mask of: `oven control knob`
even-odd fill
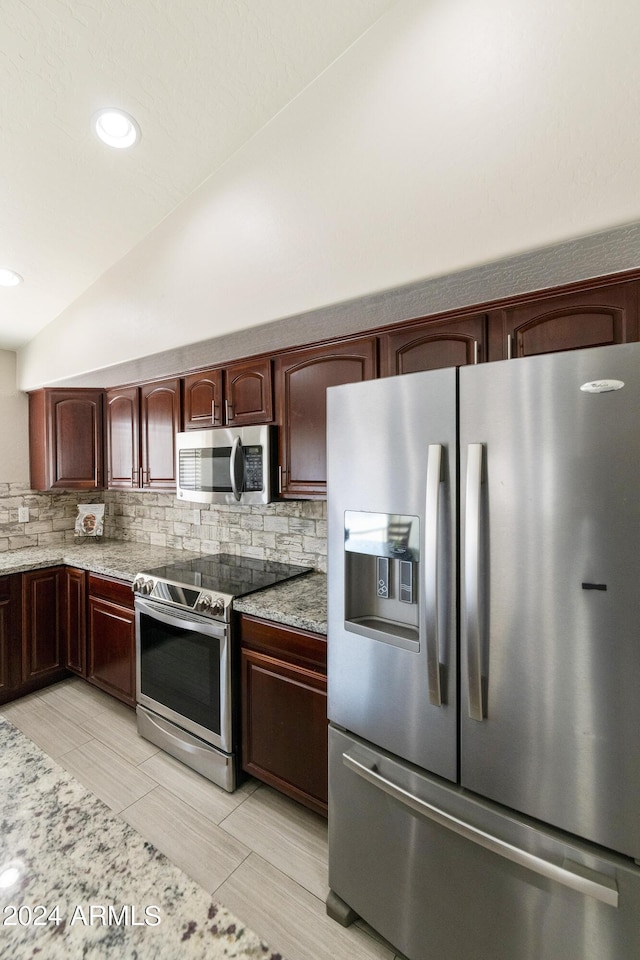
[[[203,613],[207,613],[210,611],[212,604],[212,600],[211,596],[207,594],[202,594],[198,599],[196,603],[195,609],[199,612]]]
[[[149,577],[138,576],[134,579],[133,586],[133,591],[144,595],[148,595],[152,592],[154,585],[153,579]]]
[[[224,611],[224,602],[222,598],[214,598],[208,594],[202,594],[196,602],[195,609],[199,612],[214,615],[221,615]]]

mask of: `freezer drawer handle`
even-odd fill
[[[414,811],[476,844],[535,873],[609,905],[617,908],[619,898],[617,884],[613,878],[575,864],[575,872],[567,867],[572,863],[565,859],[563,866],[559,866],[490,834],[424,801],[380,774],[377,770],[347,753],[343,753],[343,763],[350,770]]]
[[[480,539],[483,444],[469,444],[468,450],[466,486],[466,502],[464,568],[464,596],[466,619],[467,666],[468,678],[468,714],[471,719],[482,721],[485,716],[483,698],[482,675],[482,651],[480,617],[480,566],[481,548]]]
[[[429,701],[433,706],[442,706],[441,682],[439,656],[438,577],[439,537],[439,497],[441,482],[442,458],[442,444],[433,444],[428,447],[425,518],[425,580],[426,648]]]

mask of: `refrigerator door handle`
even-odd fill
[[[619,897],[617,884],[614,878],[565,859],[561,866],[529,852],[487,832],[423,800],[380,774],[374,764],[367,765],[349,753],[342,753],[343,763],[348,769],[412,810],[464,838],[512,862],[545,878],[559,883],[583,895],[591,897],[617,909]]]
[[[438,608],[438,584],[440,487],[442,464],[442,444],[433,444],[428,447],[425,518],[425,577],[424,581],[425,591],[425,615],[427,674],[430,703],[435,706],[442,706],[441,680],[439,659]]]
[[[483,444],[468,444],[467,456],[465,537],[464,558],[464,590],[468,685],[468,714],[471,719],[482,721],[485,717],[482,680],[482,644],[480,620],[480,570],[481,548],[480,538],[482,473],[483,463]]]

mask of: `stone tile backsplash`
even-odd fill
[[[0,484],[0,551],[31,546],[53,545],[73,538],[78,503],[105,502],[105,537],[188,550],[203,554],[225,552],[302,564],[326,572],[327,544],[326,501],[284,501],[262,506],[241,506],[185,504],[169,494],[140,491],[104,491],[99,493],[37,492],[23,484]],[[19,522],[18,507],[29,507],[29,522]]]

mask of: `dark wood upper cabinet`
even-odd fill
[[[175,464],[175,435],[181,428],[181,382],[179,377],[137,386],[110,389],[106,392],[107,475],[109,488],[170,490],[176,487]]]
[[[101,489],[104,485],[103,464],[103,413],[104,391],[93,389],[58,389],[48,388],[29,393],[29,412],[31,487],[37,490],[59,489],[82,490]]]
[[[404,325],[398,330],[380,335],[380,376],[389,376],[476,363],[487,359],[487,318],[485,314],[458,320],[426,321]]]
[[[222,368],[218,368],[188,375],[183,379],[184,389],[184,429],[189,430],[223,425],[223,373]]]
[[[638,282],[629,282],[551,296],[541,296],[534,301],[502,309],[502,323],[505,341],[505,356],[520,357],[634,341],[638,339]]]
[[[232,364],[224,368],[217,368],[192,374],[184,378],[184,430],[224,425],[235,426],[269,423],[273,420],[273,390],[270,358],[265,358]]]
[[[116,489],[131,489],[138,488],[140,484],[140,403],[138,387],[125,387],[108,390],[106,394],[107,479],[108,487]]]
[[[279,356],[275,362],[275,384],[277,403],[277,417],[280,429],[281,494],[283,498],[313,498],[326,496],[326,390],[331,386],[371,379],[376,375],[376,338],[370,337],[353,339],[299,350]]]
[[[226,423],[231,426],[247,425],[270,422],[273,418],[273,398],[271,364],[269,358],[245,363],[237,363],[225,369],[225,413]]]
[[[177,378],[143,385],[140,390],[141,398],[141,449],[142,487],[146,489],[173,489],[176,485],[176,463],[175,436],[181,430],[180,379]]]
[[[330,387],[377,377],[380,356],[380,376],[386,376],[640,340],[640,280],[632,272],[463,308],[464,314],[451,312],[380,327],[362,335],[295,348],[274,357],[259,356],[171,379],[107,390],[45,388],[29,394],[31,481],[32,489],[99,489],[103,487],[103,445],[107,452],[106,482],[110,489],[175,490],[175,435],[181,430],[277,422],[279,430],[280,496],[284,499],[309,499],[326,497],[326,390]],[[103,434],[103,410],[107,419]]]

